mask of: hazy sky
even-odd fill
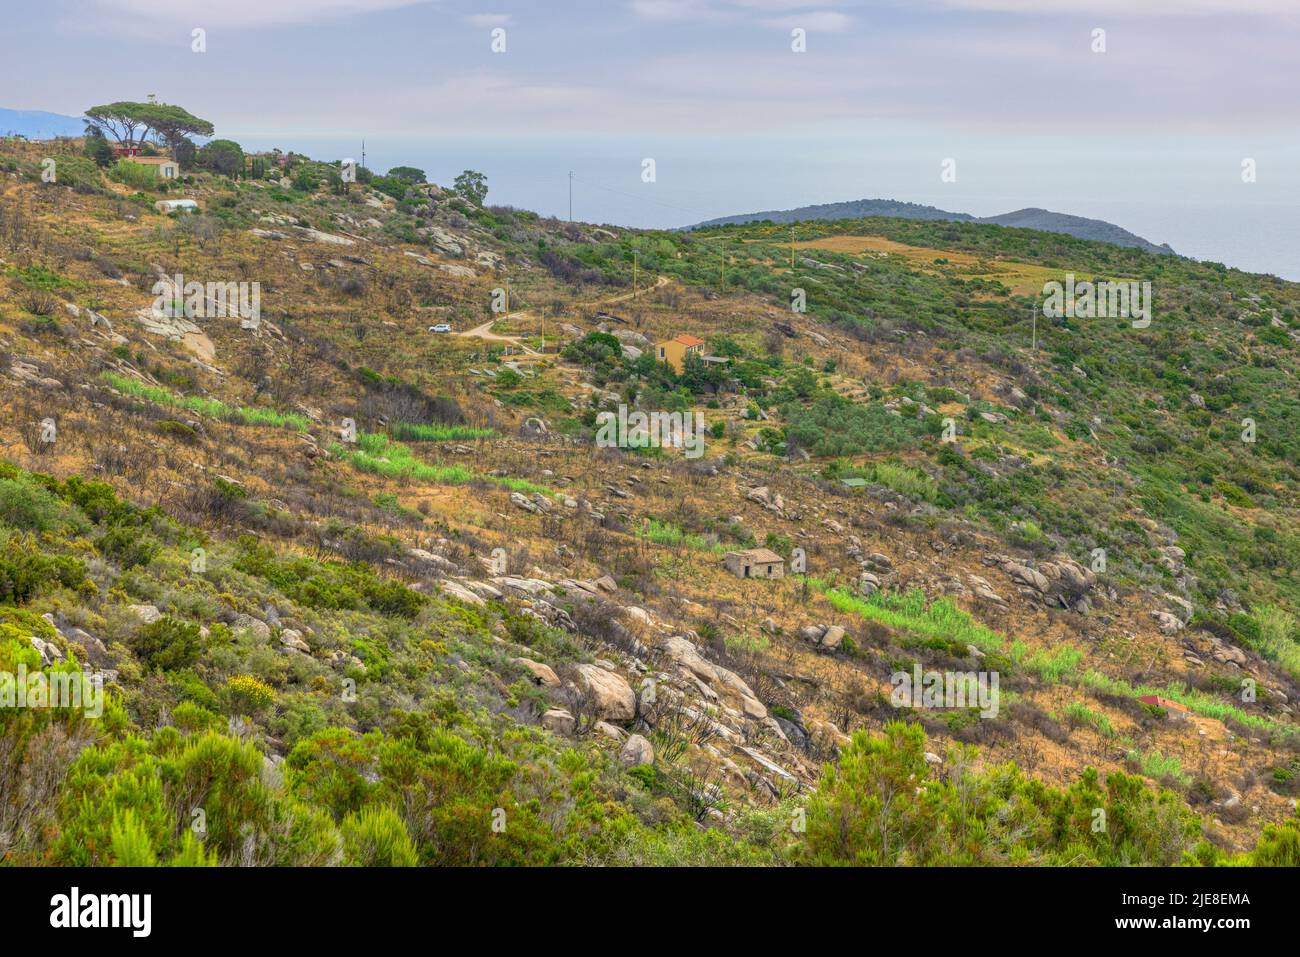
[[[899,198],[983,215],[1032,205],[1105,218],[1190,254],[1300,277],[1300,68],[1300,0],[662,0],[478,3],[429,0],[3,0],[5,32],[0,37],[0,106],[78,114],[91,104],[155,94],[213,121],[219,131],[252,146],[298,148],[327,159],[358,154],[363,136],[372,168],[410,162],[445,182],[468,165],[488,173],[492,200],[567,215],[567,170],[575,170],[575,217],[636,225],[671,226],[729,213],[866,197]],[[957,182],[940,181],[941,162],[956,160]],[[1241,163],[1254,158],[1258,182],[1242,183]],[[643,159],[656,160],[656,182],[641,181]],[[793,52],[791,30],[806,30],[806,52]],[[194,28],[206,31],[206,53],[192,52]],[[505,52],[492,52],[492,30],[504,29]],[[1096,30],[1104,30],[1105,52],[1094,52]]]

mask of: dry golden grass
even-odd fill
[[[1045,282],[1061,280],[1059,269],[1001,259],[988,260],[967,253],[907,245],[879,236],[836,235],[794,243],[794,249],[812,249],[853,255],[868,254],[898,257],[917,267],[936,273],[946,268],[962,279],[984,278],[998,281],[1012,290],[1014,295],[1034,295],[1040,293]]]

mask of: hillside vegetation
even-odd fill
[[[172,184],[140,177],[87,142],[0,143],[0,674],[69,674],[103,709],[0,705],[0,860],[13,864],[357,865],[628,864],[1299,864],[1300,572],[1300,285],[1170,255],[984,223],[879,218],[713,226],[672,233],[563,222],[488,204],[474,174],[444,189],[409,167],[379,175],[293,154],[247,157],[229,140],[201,147]],[[1151,282],[1153,320],[1045,318],[1042,285],[1067,278]],[[620,407],[702,415],[705,453],[597,446],[598,415]],[[890,685],[913,671],[997,674],[997,709],[896,705]],[[771,580],[735,578],[723,555],[747,547],[806,557],[806,571]],[[258,283],[260,316],[185,314],[189,281],[204,313],[218,284]],[[680,375],[654,357],[656,342],[697,335],[718,363],[687,359]],[[198,213],[163,214],[156,202],[192,198]]]

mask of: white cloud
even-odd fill
[[[836,6],[840,0],[714,0],[632,0],[630,7],[635,15],[642,19],[655,22],[694,21],[745,21],[755,14],[768,15],[757,22],[767,26],[799,25],[810,27],[809,17],[821,18],[818,29],[839,29],[851,21],[842,14],[826,12],[807,13],[808,8]]]
[[[466,17],[466,21],[474,26],[483,28],[502,27],[509,25],[513,22],[513,15],[506,13],[495,13],[493,14],[477,14]]]
[[[92,0],[93,8],[92,16],[98,25],[122,32],[140,33],[144,27],[162,23],[209,29],[213,27],[236,29],[323,21],[363,15],[425,4],[432,0],[219,0]]]
[[[642,19],[654,22],[670,22],[695,20],[718,19],[720,15],[718,11],[710,7],[702,0],[634,0],[630,5],[635,15]]]
[[[770,13],[782,13],[816,7],[824,8],[838,5],[839,0],[728,0],[730,4],[737,7]]]
[[[1215,14],[1280,16],[1293,17],[1297,12],[1296,0],[907,0],[907,6],[926,5],[975,11],[1037,15],[1068,14],[1126,17],[1202,16]]]
[[[778,17],[761,19],[760,23],[764,26],[781,29],[792,29],[797,27],[813,31],[837,32],[846,29],[854,22],[852,18],[844,14],[831,11],[809,11]]]

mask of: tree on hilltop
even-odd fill
[[[175,150],[187,137],[195,135],[208,136],[214,132],[213,124],[192,114],[180,107],[167,104],[129,101],[119,101],[92,107],[85,112],[88,133],[93,131],[108,132],[122,146],[133,147],[143,144],[151,137]]]
[[[471,170],[466,170],[456,177],[453,185],[454,191],[477,206],[482,206],[488,193],[487,181],[485,175],[479,172]]]
[[[209,142],[197,152],[196,161],[199,166],[229,177],[233,177],[243,173],[245,164],[243,151],[239,144],[231,140],[217,139]]]
[[[407,166],[399,166],[390,169],[386,175],[389,177],[412,183],[423,183],[427,182],[426,172],[418,168]]]

